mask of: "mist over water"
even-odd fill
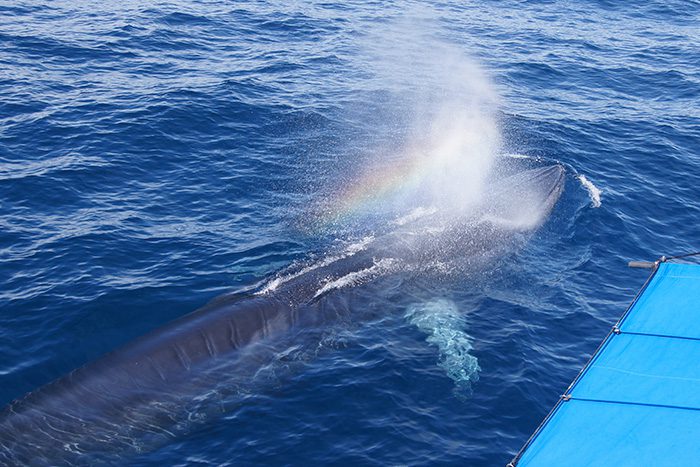
[[[281,272],[263,286],[261,293],[269,293],[303,275],[314,275],[318,281],[314,298],[321,298],[328,293],[357,294],[376,303],[382,291],[367,285],[384,276],[399,276],[405,291],[421,282],[434,292],[401,304],[399,313],[422,333],[437,353],[436,362],[463,395],[469,393],[472,382],[478,379],[479,363],[471,353],[471,340],[459,308],[447,297],[439,296],[443,279],[472,281],[490,269],[499,255],[521,244],[522,237],[512,233],[538,227],[550,208],[543,208],[536,180],[507,178],[514,173],[509,159],[500,157],[503,141],[498,115],[501,100],[490,77],[468,51],[435,35],[432,18],[404,16],[370,30],[360,40],[355,66],[363,70],[364,81],[356,84],[363,89],[391,90],[381,93],[381,117],[367,132],[382,135],[371,147],[361,140],[346,143],[356,151],[349,166],[334,161],[326,171],[303,225],[311,235],[322,233],[341,244],[340,249],[334,242],[329,252],[311,260],[304,260]],[[339,276],[325,271],[364,256],[372,258],[360,268]]]
[[[420,209],[439,210],[443,218],[462,216],[482,198],[486,189],[485,183],[491,173],[501,146],[502,139],[497,117],[499,98],[487,74],[464,49],[436,37],[428,26],[432,23],[424,18],[405,17],[369,31],[360,41],[361,47],[357,65],[365,70],[367,86],[393,90],[381,103],[385,117],[376,132],[389,135],[375,147],[364,151],[358,164],[339,172],[330,172],[325,185],[331,195],[320,201],[318,222],[342,224],[344,220],[368,217],[382,220],[386,223]]]
[[[367,32],[361,39],[356,66],[364,71],[365,81],[357,84],[363,88],[390,89],[381,102],[383,118],[372,131],[386,136],[370,148],[356,141],[361,152],[352,166],[336,165],[328,170],[312,209],[312,232],[324,232],[345,241],[341,249],[311,261],[303,262],[277,275],[263,287],[263,293],[271,292],[287,281],[363,254],[373,254],[373,263],[340,277],[322,276],[315,297],[334,291],[350,294],[381,276],[394,275],[432,280],[448,276],[465,278],[480,274],[502,249],[475,244],[483,243],[483,233],[467,226],[476,216],[506,230],[525,229],[537,226],[543,213],[534,212],[540,205],[522,207],[529,198],[526,181],[493,196],[507,172],[507,161],[499,157],[503,143],[498,117],[500,99],[488,74],[463,48],[439,38],[431,28],[432,18],[404,16]],[[406,320],[426,335],[427,343],[435,347],[438,354],[436,362],[460,391],[468,394],[472,381],[478,379],[479,363],[470,352],[472,343],[458,307],[450,299],[433,296],[404,305]],[[518,240],[494,232],[492,243],[514,243]],[[412,287],[416,283],[409,281],[404,287]]]

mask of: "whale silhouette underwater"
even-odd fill
[[[329,323],[358,319],[359,310],[353,310],[353,294],[399,271],[430,269],[431,259],[448,255],[489,260],[512,250],[545,222],[565,187],[565,170],[558,164],[526,169],[488,182],[488,192],[459,216],[444,216],[438,209],[424,209],[393,223],[391,230],[314,261],[282,271],[265,285],[246,293],[229,293],[214,299],[203,307],[156,330],[10,403],[0,413],[0,465],[39,465],[112,463],[173,439],[204,419],[227,410],[242,390],[255,391],[256,376],[275,362],[283,362],[299,342],[311,340]]]

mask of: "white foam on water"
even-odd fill
[[[591,202],[592,207],[597,208],[601,206],[601,197],[602,191],[591,182],[586,176],[581,174],[577,176],[582,186],[588,191]]]
[[[376,277],[393,269],[397,265],[398,260],[391,258],[384,258],[378,261],[375,261],[371,267],[350,273],[337,279],[332,280],[323,285],[316,293],[313,298],[315,298],[329,291],[346,287],[358,285],[365,281]]]
[[[293,279],[320,268],[328,266],[333,263],[342,259],[352,256],[365,249],[370,242],[375,238],[372,236],[367,236],[360,240],[350,245],[339,255],[325,257],[319,261],[290,274],[281,275],[276,277],[266,284],[256,295],[264,295],[275,291],[281,285]]]
[[[439,360],[438,364],[459,387],[470,388],[472,382],[478,380],[479,367],[477,358],[470,354],[472,348],[470,336],[464,331],[465,324],[463,316],[454,302],[443,298],[410,306],[406,313],[407,320],[427,335],[426,341],[436,346],[439,352]]]
[[[392,224],[399,226],[403,226],[411,222],[413,222],[427,215],[433,214],[437,212],[437,208],[433,207],[428,208],[420,206],[416,208],[407,214],[392,221]]]
[[[350,245],[346,248],[344,257],[350,256],[362,251],[374,240],[374,236],[370,235],[363,238],[363,239]]]
[[[487,222],[493,225],[510,231],[527,230],[537,225],[540,219],[532,216],[528,215],[524,215],[517,218],[508,218],[489,215],[483,216],[481,219],[482,222]]]
[[[505,153],[500,155],[500,157],[510,158],[515,159],[534,160],[538,160],[540,159],[536,157],[523,154],[515,153]]]

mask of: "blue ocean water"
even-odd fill
[[[524,247],[475,272],[460,270],[415,290],[403,286],[354,305],[374,312],[372,320],[333,328],[319,345],[325,347],[282,381],[251,394],[243,404],[138,457],[120,460],[133,465],[277,464],[398,465],[503,465],[521,447],[641,286],[646,274],[626,268],[626,261],[696,250],[700,233],[700,109],[700,6],[697,2],[517,1],[498,2],[241,2],[0,2],[0,401],[2,405],[231,290],[248,290],[275,278],[280,270],[363,238],[378,220],[372,218],[322,217],[314,207],[351,185],[358,170],[420,137],[420,125],[452,103],[469,106],[472,93],[496,93],[501,157],[567,166],[567,189],[549,220]],[[392,302],[398,293],[411,305]]]

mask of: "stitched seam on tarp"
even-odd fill
[[[700,341],[700,337],[678,336],[661,334],[647,333],[628,331],[620,330],[620,334],[617,335],[621,335],[628,334],[626,335],[644,336],[662,338],[679,339],[695,341]]]
[[[624,405],[630,405],[650,407],[664,408],[679,409],[683,410],[700,411],[700,407],[677,406],[675,405],[658,404],[638,402],[626,401],[619,401],[600,399],[579,398],[577,397],[571,396],[567,402],[572,401],[579,401],[599,403],[619,404]]]

